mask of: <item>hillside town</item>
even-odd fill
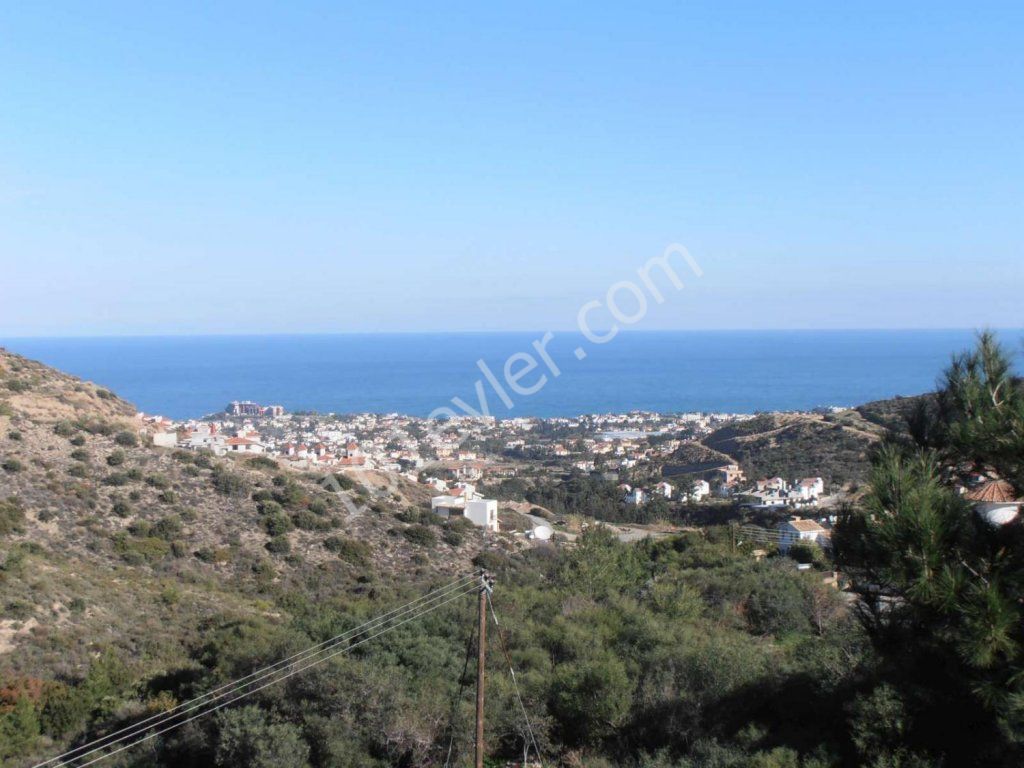
[[[432,509],[441,516],[461,515],[483,528],[498,530],[498,498],[487,498],[479,489],[494,489],[515,478],[543,479],[587,475],[614,484],[623,507],[664,509],[662,505],[709,505],[785,513],[826,506],[830,502],[822,476],[749,479],[739,464],[727,457],[680,465],[674,458],[714,431],[752,419],[752,414],[706,413],[662,414],[638,411],[625,414],[593,414],[570,418],[464,418],[436,421],[399,414],[333,414],[287,413],[282,406],[233,400],[222,413],[199,419],[178,421],[139,413],[140,427],[157,447],[209,452],[219,456],[264,456],[295,472],[371,471],[395,474],[429,487],[434,496]]]

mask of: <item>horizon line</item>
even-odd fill
[[[159,339],[290,337],[408,336],[469,335],[534,335],[549,332],[556,334],[580,334],[578,327],[565,329],[451,330],[344,331],[267,331],[172,333],[136,333],[51,335],[43,334],[0,336],[0,343],[10,342],[55,340]],[[899,327],[850,327],[701,328],[653,329],[619,328],[621,334],[688,334],[711,333],[771,333],[786,332],[790,333],[911,332],[970,332],[979,333],[985,330],[1000,332],[1024,332],[1024,326],[958,326],[936,327],[907,326]],[[603,333],[609,329],[592,329],[597,333]]]

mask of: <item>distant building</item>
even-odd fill
[[[720,467],[713,470],[713,479],[720,481],[723,485],[730,485],[744,480],[745,476],[738,464],[728,464]]]
[[[499,532],[498,509],[497,500],[485,498],[475,490],[474,486],[467,484],[458,489],[456,493],[434,497],[431,501],[431,510],[445,519],[457,516],[466,517],[475,525],[493,532]]]
[[[816,477],[812,478],[806,478],[796,481],[793,486],[790,493],[794,498],[802,500],[813,500],[817,499],[824,494],[824,485],[822,477]]]
[[[778,542],[779,550],[784,553],[788,551],[792,545],[800,542],[819,545],[827,548],[830,544],[830,533],[816,521],[799,518],[795,518],[778,525],[777,529],[779,533]]]
[[[645,504],[648,500],[648,495],[642,488],[636,487],[628,491],[625,500],[626,503],[638,506]]]
[[[262,414],[262,407],[256,403],[251,401],[232,401],[225,410],[231,415],[236,416],[258,416]]]
[[[223,444],[225,449],[229,453],[242,453],[261,454],[265,452],[265,446],[261,443],[251,439],[243,437],[230,437],[225,440]]]
[[[233,401],[225,408],[225,412],[233,416],[253,417],[264,416],[278,417],[284,415],[285,411],[284,406],[276,405],[263,406],[257,403],[250,401]]]
[[[683,494],[683,499],[689,501],[700,501],[710,494],[711,490],[708,482],[704,480],[698,480],[693,482],[691,490],[687,493]]]

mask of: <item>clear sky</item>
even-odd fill
[[[557,329],[572,327],[578,308],[676,241],[692,251],[706,274],[644,319],[643,328],[1019,327],[1024,324],[1024,7],[1019,3],[506,3],[295,3],[7,3],[0,16],[0,336],[102,334]]]

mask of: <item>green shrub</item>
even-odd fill
[[[74,424],[67,420],[58,421],[54,428],[54,433],[62,437],[70,438],[76,435],[77,430]]]
[[[463,544],[465,540],[464,535],[457,530],[449,528],[445,530],[442,536],[443,541],[453,547],[457,547]]]
[[[275,470],[278,469],[278,463],[269,457],[261,456],[257,456],[248,460],[247,465],[253,468],[259,468]]]
[[[403,529],[402,534],[409,542],[419,546],[431,547],[436,545],[437,541],[437,536],[431,528],[424,525],[414,525],[407,528]]]
[[[138,444],[138,439],[135,433],[127,431],[122,431],[117,433],[114,439],[116,444],[123,447],[136,447]]]
[[[86,440],[84,436],[80,435],[76,435],[71,437],[69,441],[72,446],[79,447],[86,445]]]
[[[71,452],[70,457],[72,460],[82,462],[88,462],[90,459],[89,453],[85,450],[81,448],[77,448]]]
[[[351,490],[355,488],[355,483],[349,476],[342,474],[333,474],[333,480],[341,490]]]
[[[178,494],[173,490],[163,490],[158,496],[158,499],[161,503],[170,504],[178,503]]]
[[[152,528],[152,535],[159,538],[169,541],[176,539],[182,533],[183,527],[180,519],[174,515],[170,515],[157,521]]]
[[[288,532],[293,529],[293,523],[283,512],[277,511],[263,516],[260,521],[261,525],[268,535],[273,536],[279,536]]]
[[[248,482],[242,477],[219,466],[214,469],[212,477],[213,488],[219,493],[226,496],[238,496],[245,495],[248,491]]]
[[[372,551],[371,547],[365,542],[350,538],[339,536],[330,536],[323,540],[323,545],[327,550],[337,554],[339,558],[354,565],[364,565],[368,564]]]
[[[322,525],[322,521],[314,514],[307,510],[303,510],[292,515],[292,521],[296,528],[309,531],[316,530]]]
[[[8,438],[13,441],[18,442],[22,441],[23,437],[22,433],[18,431],[10,431],[8,434]]]
[[[286,554],[290,552],[291,548],[288,538],[284,535],[277,535],[272,538],[266,543],[265,548],[270,552],[274,554]]]
[[[13,416],[13,411],[9,404],[5,401],[0,401],[0,417],[9,417]]]
[[[283,514],[283,509],[281,505],[271,499],[259,500],[257,507],[260,513],[264,515],[279,514]],[[254,498],[259,495],[260,494],[254,494]]]
[[[107,464],[112,467],[120,466],[124,464],[126,457],[126,452],[120,449],[116,449],[108,455],[106,459]]]
[[[16,533],[20,533],[24,531],[24,527],[25,515],[18,500],[13,498],[11,498],[0,501],[0,536],[4,536]]]
[[[79,478],[84,478],[88,476],[88,470],[86,465],[79,463],[71,466],[68,470],[68,475]]]
[[[23,471],[24,467],[23,463],[17,459],[12,457],[4,460],[0,465],[3,470],[11,474]]]
[[[136,539],[130,539],[122,535],[115,537],[114,548],[126,563],[134,565],[139,565],[143,563],[155,563],[167,557],[170,552],[170,546],[168,542],[158,538],[150,536]]]
[[[169,488],[171,484],[170,480],[165,475],[159,474],[155,474],[146,477],[145,480],[146,484],[153,488],[160,490],[164,490]]]
[[[7,388],[14,393],[23,393],[28,391],[32,388],[29,382],[22,380],[11,380],[5,383]]]

